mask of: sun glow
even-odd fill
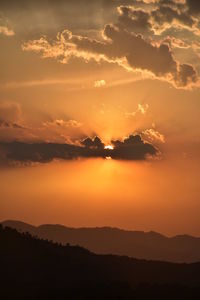
[[[115,148],[111,145],[107,145],[103,148],[106,149],[113,150]]]

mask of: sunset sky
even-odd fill
[[[0,220],[15,219],[38,225],[44,223],[57,223],[75,227],[98,226],[110,226],[133,230],[156,231],[169,235],[186,233],[200,236],[200,186],[199,182],[200,154],[200,2],[195,0],[61,0],[57,1],[49,0],[0,0]]]

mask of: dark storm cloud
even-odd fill
[[[153,156],[157,154],[157,149],[152,145],[143,141],[139,135],[131,135],[123,141],[112,141],[114,148],[113,150],[108,149],[104,149],[104,145],[102,141],[97,137],[93,138],[87,138],[81,142],[83,146],[79,146],[71,144],[42,143],[35,143],[31,144],[20,142],[13,142],[9,143],[1,142],[0,145],[0,153],[4,153],[4,160],[10,162],[33,163],[38,162],[42,163],[49,162],[55,159],[72,160],[72,159],[83,158],[101,157],[102,158],[110,157],[114,159],[135,160],[144,160],[149,155]]]

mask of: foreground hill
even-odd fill
[[[200,295],[200,263],[190,264],[177,264],[173,263],[139,260],[123,256],[105,255],[96,255],[81,247],[68,245],[64,246],[43,240],[37,239],[28,234],[22,234],[13,229],[0,226],[0,238],[1,292],[2,299],[110,299],[171,299],[198,299]]]
[[[188,263],[200,261],[200,238],[198,238],[186,235],[171,237],[169,238],[155,232],[129,231],[122,230],[115,228],[104,227],[102,228],[71,228],[60,225],[42,225],[37,227],[18,221],[2,221],[3,226],[8,226],[16,229],[21,232],[28,232],[35,236],[64,244],[69,243],[73,245],[78,245],[98,254],[109,254],[124,255],[141,259],[158,260],[174,262],[186,262]]]

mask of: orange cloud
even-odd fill
[[[165,143],[165,139],[164,135],[159,132],[153,128],[149,128],[151,129],[145,129],[147,130],[143,131],[143,136],[148,140],[151,142]]]
[[[15,34],[15,32],[11,29],[10,29],[6,26],[0,26],[0,34],[2,34],[6,36],[14,36]]]
[[[82,126],[82,124],[81,123],[76,121],[77,120],[71,120],[65,121],[61,119],[56,119],[58,120],[44,122],[43,125],[47,127],[53,126],[66,127],[72,127],[77,128]]]
[[[94,82],[94,87],[98,88],[102,87],[106,85],[106,81],[102,79],[103,80],[98,80]]]
[[[197,72],[191,64],[185,63],[181,63],[176,60],[168,44],[162,42],[158,43],[157,41],[152,39],[154,36],[153,32],[155,28],[155,21],[160,26],[162,21],[160,14],[166,10],[169,11],[168,22],[172,19],[178,20],[188,26],[193,26],[193,20],[188,19],[189,17],[177,12],[175,8],[163,5],[150,13],[143,10],[124,6],[119,8],[119,18],[117,24],[107,24],[103,31],[103,40],[98,40],[74,34],[68,30],[58,33],[56,40],[49,42],[45,36],[37,40],[32,40],[27,42],[22,45],[23,51],[33,51],[41,54],[43,58],[49,57],[57,60],[62,63],[68,63],[69,59],[76,57],[81,58],[87,61],[93,60],[97,62],[105,61],[109,63],[115,63],[121,66],[128,71],[140,71],[152,77],[170,82],[176,87],[188,88],[197,83],[199,79]],[[151,39],[146,37],[147,32]],[[144,33],[143,37],[140,33]]]

